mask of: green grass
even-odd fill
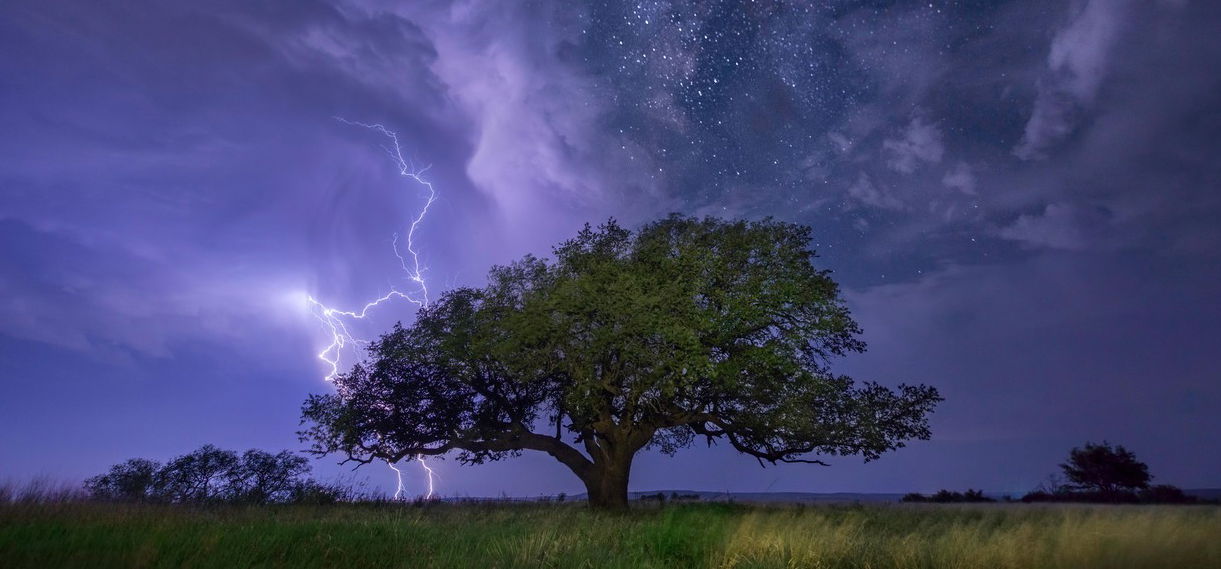
[[[72,503],[0,504],[0,568],[129,567],[241,567],[412,567],[612,567],[635,568],[662,567],[985,568],[1221,568],[1221,508],[1214,506],[1051,506],[1029,505],[755,507],[707,504],[644,508],[622,515],[592,513],[579,505],[432,505],[425,507],[372,505],[236,507],[188,507]]]

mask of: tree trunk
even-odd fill
[[[628,509],[628,485],[632,456],[620,457],[591,469],[588,475],[582,478],[587,490],[589,504],[592,509],[623,511]]]

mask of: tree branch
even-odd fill
[[[522,450],[533,450],[546,452],[568,467],[579,476],[584,476],[592,466],[591,461],[574,448],[556,437],[534,433],[517,423],[506,430],[503,435],[494,439],[478,439],[455,437],[438,446],[432,447],[423,446],[400,449],[393,453],[388,453],[381,449],[360,445],[360,449],[368,453],[369,458],[361,459],[349,452],[349,458],[343,462],[357,462],[361,464],[367,464],[377,457],[393,463],[411,456],[438,456],[454,450],[460,450],[472,452],[498,452]]]

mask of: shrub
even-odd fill
[[[943,489],[931,496],[926,496],[919,493],[910,493],[904,496],[900,501],[907,502],[956,503],[994,502],[995,499],[987,497],[983,494],[982,490],[977,490],[969,489],[964,492],[951,491]]]

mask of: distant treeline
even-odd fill
[[[1101,445],[1087,442],[1084,447],[1071,449],[1068,461],[1060,465],[1063,477],[1053,476],[1047,483],[1021,497],[1020,502],[1059,502],[1181,504],[1198,503],[1202,501],[1198,497],[1187,494],[1177,487],[1170,485],[1149,485],[1152,478],[1145,463],[1138,461],[1133,453],[1122,446],[1113,446],[1104,441]],[[978,490],[968,490],[964,493],[942,490],[930,496],[914,493],[902,497],[903,502],[962,503],[967,502],[994,502]],[[1014,501],[1007,496],[1004,501]]]
[[[1186,504],[1203,502],[1200,498],[1185,493],[1180,488],[1170,485],[1157,485],[1137,490],[1105,491],[1083,491],[1065,487],[1061,487],[1051,491],[1039,490],[1028,493],[1021,498],[1021,502],[1064,502],[1154,504]]]
[[[1136,459],[1135,455],[1121,445],[1113,446],[1105,441],[1100,444],[1087,442],[1083,447],[1071,449],[1067,462],[1060,464],[1063,478],[1053,477],[1046,485],[1021,497],[1022,502],[1079,502],[1102,503],[1170,503],[1179,504],[1200,502],[1197,497],[1185,494],[1180,488],[1170,485],[1151,485],[1152,476],[1146,464]]]
[[[352,500],[355,496],[351,486],[339,483],[323,483],[308,477],[311,469],[306,459],[286,450],[275,454],[253,448],[240,454],[208,444],[190,453],[179,456],[164,464],[141,458],[131,459],[111,467],[107,473],[87,479],[84,486],[90,497],[96,500],[181,503],[327,503]]]
[[[639,495],[636,499],[642,501],[654,501],[665,504],[667,501],[678,502],[683,502],[700,501],[700,494],[691,494],[685,493],[681,494],[676,491],[672,491],[669,495],[663,492],[652,493]]]
[[[951,491],[943,489],[932,495],[928,496],[918,493],[910,493],[904,496],[900,501],[905,502],[957,503],[995,502],[995,499],[985,496],[981,490],[977,490],[969,489],[964,492]]]
[[[253,449],[240,453],[206,445],[190,453],[179,456],[165,463],[139,458],[113,465],[108,472],[85,480],[84,489],[92,500],[179,503],[324,503],[387,500],[384,495],[360,492],[353,485],[340,482],[323,483],[311,478],[309,461],[289,451],[274,453]],[[1010,497],[1001,498],[1006,502],[1165,503],[1178,504],[1196,503],[1204,501],[1170,485],[1152,485],[1148,467],[1123,447],[1103,442],[1072,449],[1067,461],[1060,465],[1063,474],[1016,500]],[[903,496],[901,501],[911,503],[981,503],[998,501],[979,490],[953,491],[943,489],[931,495],[913,493]],[[699,494],[659,493],[639,495],[639,501],[673,502],[700,501]],[[72,492],[35,488],[34,494],[74,499]],[[541,500],[565,502],[567,495]],[[5,494],[16,494],[0,491],[0,501],[7,501]]]
[[[1077,490],[1067,486],[1060,486],[1052,490],[1041,489],[1030,492],[1016,500],[1008,496],[1000,499],[1006,502],[1050,502],[1160,504],[1186,504],[1203,502],[1198,497],[1187,494],[1179,488],[1171,485],[1157,485],[1138,490],[1110,491],[1087,491]],[[952,491],[944,489],[930,495],[911,493],[903,496],[900,501],[910,503],[979,503],[998,502],[996,498],[986,496],[979,490],[968,490],[964,492]]]

